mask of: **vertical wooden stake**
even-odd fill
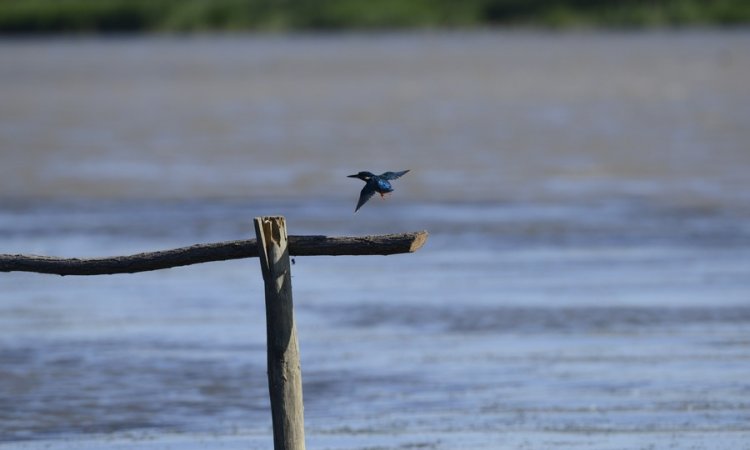
[[[265,287],[267,330],[268,375],[272,415],[275,450],[305,450],[304,431],[303,402],[299,351],[296,328],[294,323],[290,263],[285,222],[284,217],[260,217],[254,219],[259,256]]]

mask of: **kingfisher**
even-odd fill
[[[366,183],[361,191],[357,205],[355,209],[355,214],[377,191],[383,198],[384,195],[393,191],[393,187],[389,181],[397,179],[410,171],[405,169],[404,171],[392,172],[390,171],[377,175],[367,171],[362,171],[347,177],[354,178],[358,178],[362,180]]]

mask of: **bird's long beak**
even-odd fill
[[[353,174],[355,175],[349,175],[346,177],[354,178],[358,178],[358,174]]]

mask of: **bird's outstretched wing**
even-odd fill
[[[375,187],[375,183],[370,180],[365,185],[361,191],[357,205],[354,212],[356,212],[376,193]]]
[[[411,170],[403,170],[405,171],[393,172],[389,171],[382,174],[379,177],[386,180],[394,180],[399,178]]]

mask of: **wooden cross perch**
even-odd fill
[[[0,272],[20,271],[62,275],[97,275],[141,272],[215,261],[253,257],[259,257],[265,288],[267,335],[268,376],[275,450],[305,450],[301,372],[298,341],[293,311],[290,256],[345,255],[385,255],[414,252],[423,246],[428,236],[426,231],[398,234],[354,237],[288,236],[284,217],[260,217],[254,219],[256,239],[196,245],[175,249],[124,256],[88,259],[51,257],[47,256],[0,254]]]

